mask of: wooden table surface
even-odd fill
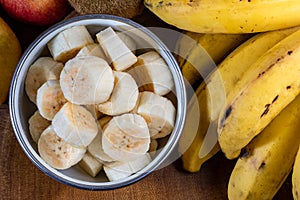
[[[157,199],[186,199],[190,200],[195,199],[213,199],[220,200],[227,199],[227,183],[235,161],[230,161],[226,160],[221,152],[204,164],[200,172],[191,174],[183,171],[181,167],[180,159],[166,167],[155,171],[140,181],[124,188],[106,191],[91,191],[74,188],[58,182],[48,176],[41,171],[28,159],[18,143],[11,126],[7,103],[0,106],[0,199],[99,199],[141,199],[145,200],[150,199],[152,200]],[[4,14],[0,8],[0,14],[12,28],[19,39],[22,46],[23,50],[47,27],[38,27],[26,25],[15,21]],[[290,177],[289,177],[275,198],[276,199],[292,199]],[[136,21],[146,26],[165,25],[148,12],[146,18]]]

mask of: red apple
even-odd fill
[[[63,18],[70,10],[70,6],[67,0],[0,0],[0,4],[7,13],[9,15],[17,20],[28,23],[38,25],[51,25],[57,22]]]

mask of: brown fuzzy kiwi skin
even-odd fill
[[[71,5],[75,10],[77,12],[82,15],[87,14],[108,14],[115,15],[127,18],[132,18],[136,16],[141,14],[144,8],[143,1],[144,0],[68,0]]]

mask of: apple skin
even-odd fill
[[[45,26],[51,25],[61,20],[71,9],[71,7],[67,0],[0,0],[0,5],[7,14],[13,18],[19,21],[27,23],[36,25]]]

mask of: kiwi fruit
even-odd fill
[[[142,13],[143,9],[144,9],[143,0],[68,0],[71,5],[74,9],[77,12],[82,15],[87,14],[108,14],[115,15],[127,18],[132,18]]]

